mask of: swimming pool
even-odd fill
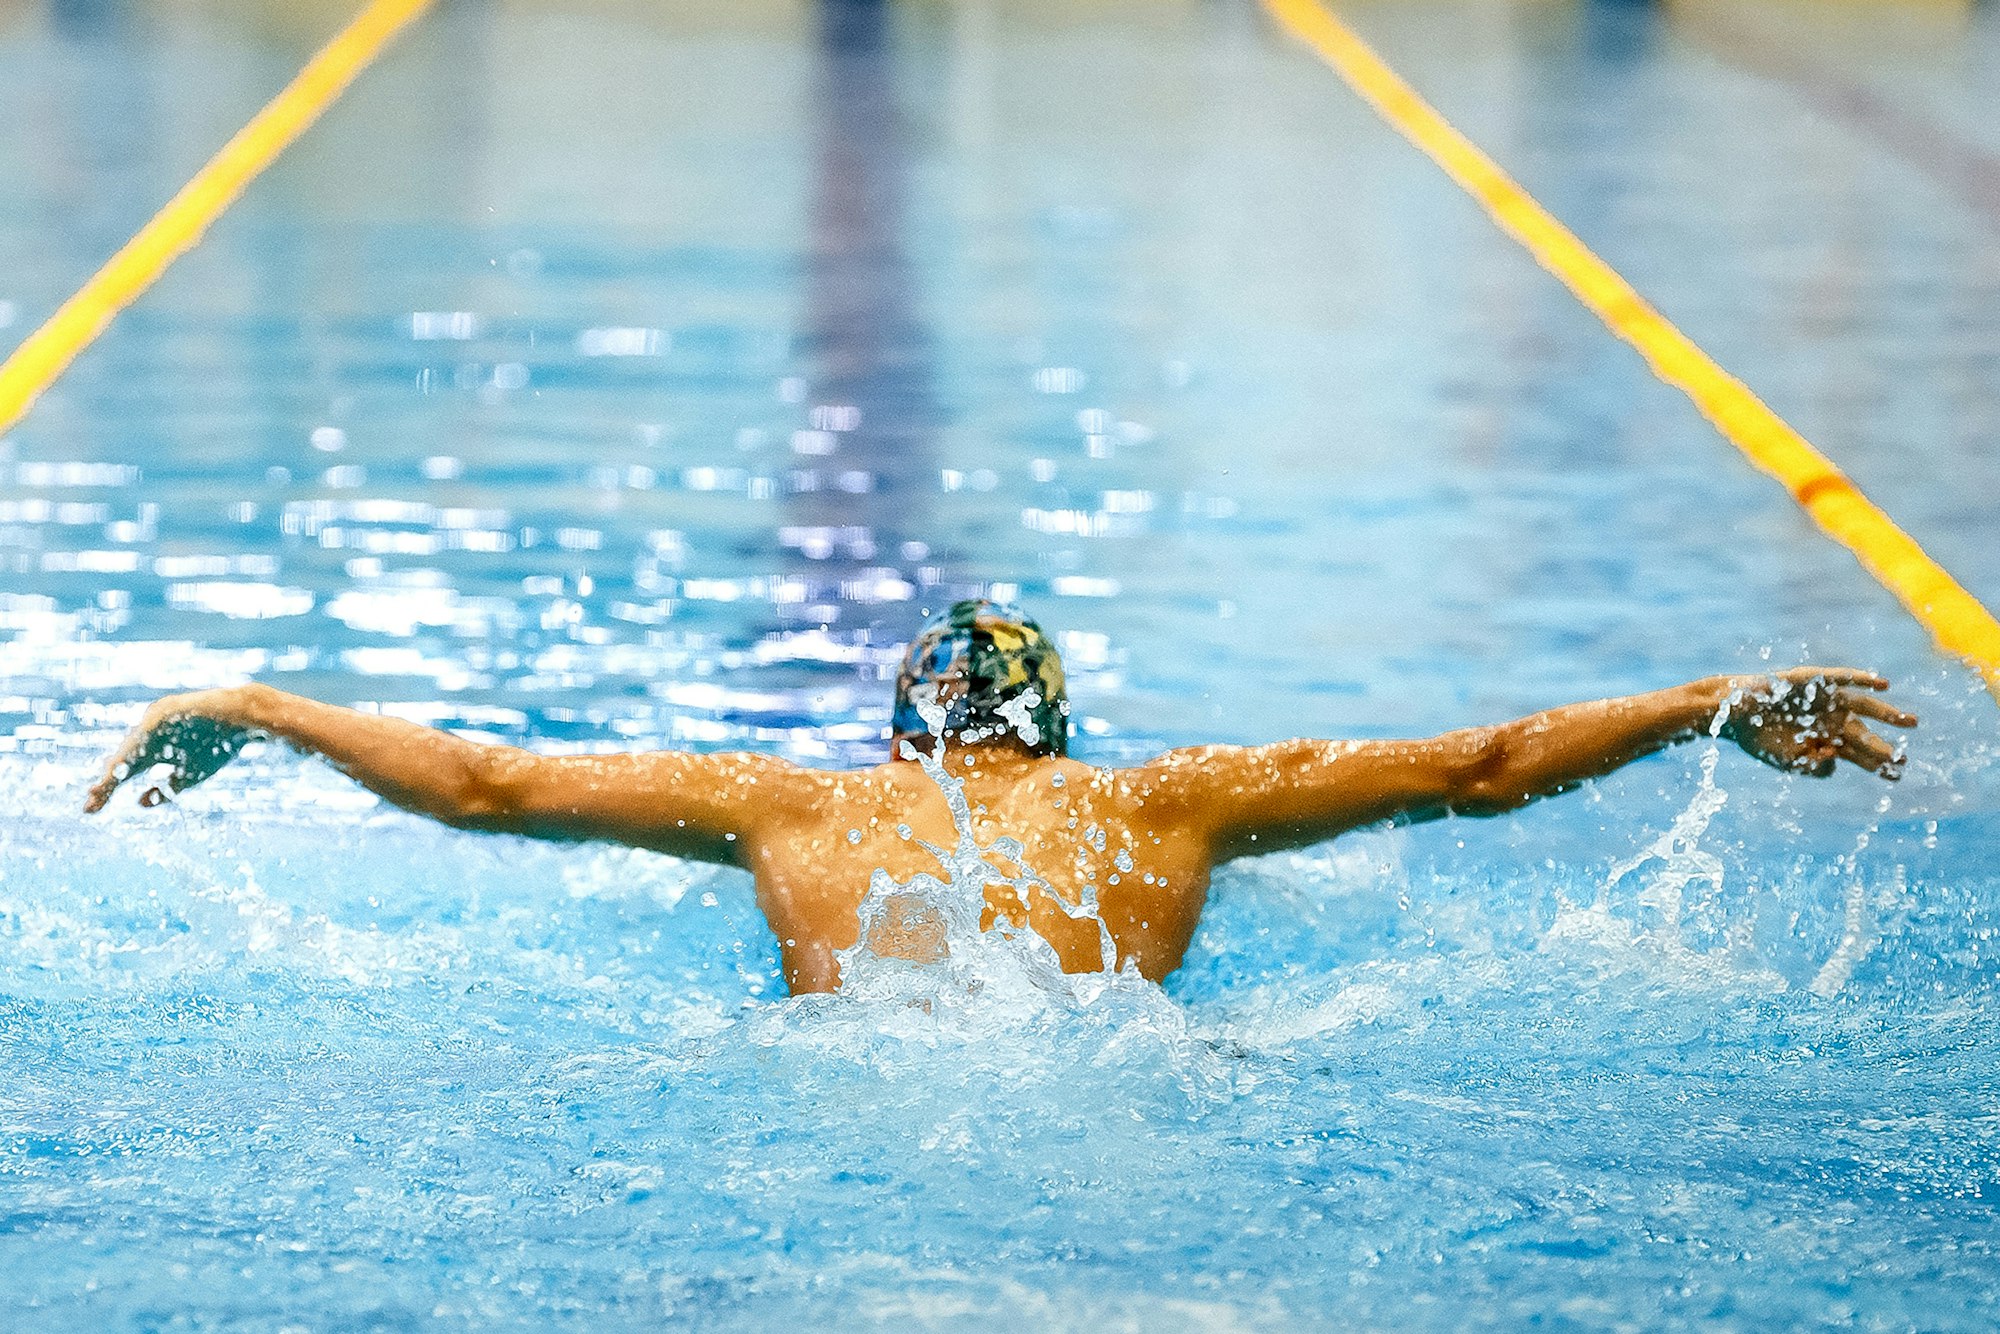
[[[2000,1311],[1994,937],[2000,923],[1992,701],[1866,576],[1434,172],[1248,6],[1114,6],[527,8],[455,5],[424,19],[0,445],[0,1292],[24,1328],[995,1327],[1990,1327]],[[1878,665],[1924,717],[1904,784],[1801,783],[1695,745],[1518,816],[1375,833],[1222,871],[1191,958],[1163,989],[1118,983],[1087,1003],[1026,989],[923,1011],[841,997],[786,1001],[745,877],[639,853],[472,838],[389,813],[323,770],[264,755],[160,813],[73,814],[93,763],[152,693],[249,677],[536,746],[755,747],[826,765],[879,756],[893,649],[927,604],[1000,585],[1063,637],[1085,757],[1116,763],[1194,740],[1420,733],[1771,660]],[[1362,33],[1668,313],[1821,445],[1989,604],[1999,223],[1978,190],[1999,40],[1992,11],[1427,4],[1351,6]],[[230,14],[77,3],[0,14],[0,339],[37,325],[346,15],[312,6]]]

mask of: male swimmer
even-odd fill
[[[839,953],[857,943],[860,909],[877,867],[901,881],[939,868],[919,840],[950,848],[958,839],[944,794],[912,757],[934,745],[920,708],[943,709],[944,763],[963,783],[979,843],[1010,836],[1022,846],[1017,869],[1035,874],[1049,890],[989,886],[986,912],[1046,938],[1070,973],[1103,968],[1098,922],[1063,911],[1092,888],[1119,960],[1158,982],[1179,966],[1197,924],[1213,867],[1236,857],[1308,845],[1372,823],[1501,813],[1567,790],[1676,742],[1718,732],[1769,765],[1824,778],[1843,760],[1893,780],[1902,755],[1862,720],[1909,728],[1917,718],[1873,695],[1888,683],[1866,670],[1802,667],[1766,676],[1714,677],[1647,694],[1583,703],[1418,741],[1287,740],[1260,746],[1190,746],[1123,770],[1086,765],[1066,757],[1068,707],[1058,651],[1031,619],[992,601],[964,601],[930,619],[908,649],[897,681],[891,761],[860,771],[815,771],[769,755],[656,753],[550,757],[466,740],[419,724],[323,704],[259,684],[172,696],[152,704],[88,794],[85,811],[99,811],[122,782],[164,763],[171,771],[139,799],[147,807],[214,774],[250,740],[273,738],[326,761],[393,804],[459,828],[563,840],[606,840],[751,870],[759,904],[781,945],[784,976],[794,993],[836,988]]]

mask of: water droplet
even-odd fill
[[[862,840],[862,830],[858,829],[850,829],[847,834],[847,840],[852,845],[858,845]]]

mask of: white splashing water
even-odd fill
[[[1000,705],[998,712],[1013,730],[1031,747],[1038,745],[1041,739],[1041,728],[1034,720],[1032,711],[1042,703],[1041,695],[1033,690],[1029,690]]]
[[[1700,847],[1699,840],[1727,801],[1727,792],[1716,785],[1714,777],[1720,748],[1711,743],[1700,759],[1700,780],[1695,794],[1666,831],[1635,856],[1615,864],[1599,889],[1596,908],[1607,910],[1613,893],[1626,876],[1655,861],[1661,864],[1638,895],[1639,903],[1657,912],[1659,938],[1670,951],[1686,949],[1679,930],[1689,909],[1691,894],[1698,905],[1711,904],[1721,893],[1726,872],[1721,859]]]
[[[1622,959],[1647,971],[1659,970],[1688,982],[1711,985],[1719,982],[1785,990],[1785,980],[1756,957],[1747,920],[1730,931],[1720,947],[1706,951],[1689,946],[1686,929],[1709,919],[1719,909],[1726,873],[1722,859],[1699,844],[1729,796],[1714,780],[1720,749],[1712,741],[1701,757],[1698,788],[1667,830],[1630,858],[1614,863],[1588,907],[1565,903],[1544,935],[1544,944],[1580,946],[1603,963]],[[1617,910],[1619,886],[1650,867],[1633,899],[1653,915],[1650,923],[1635,922]]]
[[[1872,951],[1879,939],[1870,908],[1868,889],[1860,873],[1860,862],[1878,827],[1878,822],[1872,822],[1857,835],[1855,848],[1841,861],[1848,880],[1844,891],[1842,936],[1834,950],[1809,984],[1809,990],[1824,999],[1833,997],[1846,987],[1856,969]],[[1893,884],[1888,896],[1892,901],[1908,893],[1905,869],[1900,864],[1893,869]],[[1886,796],[1877,806],[1878,817],[1890,808]]]
[[[1713,907],[1721,897],[1726,871],[1721,859],[1701,848],[1700,839],[1727,802],[1728,793],[1714,782],[1720,754],[1719,740],[1735,701],[1734,696],[1720,705],[1706,728],[1710,739],[1700,758],[1700,777],[1696,792],[1666,831],[1632,857],[1614,864],[1588,909],[1565,905],[1548,933],[1551,938],[1591,938],[1628,947],[1644,939],[1679,963],[1689,963],[1694,953],[1688,947],[1681,928],[1689,915],[1690,887],[1697,887],[1692,902],[1697,915]],[[1613,917],[1613,894],[1627,877],[1655,861],[1661,865],[1636,896],[1639,904],[1654,911],[1658,920],[1652,930],[1638,931]]]
[[[904,743],[904,758],[916,760],[945,798],[957,837],[951,848],[917,840],[938,861],[940,874],[919,873],[902,882],[878,867],[860,909],[861,929],[857,945],[839,955],[843,994],[865,1000],[896,999],[926,1009],[961,1006],[974,996],[982,1010],[1011,1001],[1039,1008],[1052,1003],[1065,1008],[1090,1005],[1111,988],[1136,985],[1157,994],[1132,968],[1118,972],[1116,947],[1098,911],[1095,887],[1086,884],[1072,905],[1025,861],[1020,841],[1003,836],[981,845],[975,833],[963,779],[949,774],[945,762],[945,709],[935,701],[917,706],[933,738],[930,754]],[[1011,887],[1023,904],[1052,903],[1071,918],[1097,922],[1103,972],[1064,974],[1054,948],[1029,928],[1012,925],[1003,915],[982,930],[988,887]],[[900,945],[893,951],[877,947],[892,938]]]

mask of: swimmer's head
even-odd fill
[[[907,739],[922,751],[930,748],[931,731],[918,707],[935,701],[945,709],[944,730],[950,742],[1013,744],[1033,754],[1061,756],[1066,753],[1068,706],[1063,668],[1056,648],[1034,621],[1013,607],[984,599],[969,599],[931,617],[909,645],[898,676],[892,726],[892,747]]]

